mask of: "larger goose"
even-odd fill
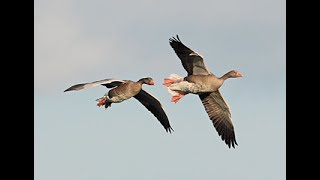
[[[177,102],[184,96],[189,93],[198,94],[207,113],[219,135],[223,139],[230,149],[231,144],[234,149],[237,144],[235,136],[234,127],[232,123],[231,118],[230,110],[227,104],[224,100],[219,91],[219,89],[227,78],[237,78],[242,76],[238,71],[232,70],[225,74],[221,77],[216,77],[213,73],[209,72],[204,63],[204,59],[201,55],[194,51],[189,48],[182,43],[177,34],[177,37],[170,38],[169,42],[171,46],[177,55],[179,57],[184,68],[188,74],[185,78],[175,74],[171,74],[170,77],[164,79],[164,85],[168,87],[169,92],[173,95],[172,98],[172,102]]]
[[[106,79],[92,82],[88,83],[78,84],[72,86],[64,91],[64,92],[68,91],[85,89],[102,85],[108,88],[113,88],[102,97],[96,100],[99,107],[104,105],[106,108],[110,107],[112,103],[119,103],[132,97],[136,99],[148,109],[160,122],[167,132],[171,132],[172,128],[171,127],[167,116],[165,112],[162,107],[161,103],[154,97],[142,89],[142,84],[154,85],[153,79],[149,77],[140,79],[136,82],[129,80],[122,80]]]

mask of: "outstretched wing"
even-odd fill
[[[141,90],[138,94],[133,97],[135,98],[147,108],[159,121],[165,129],[168,133],[168,130],[171,134],[171,130],[173,131],[172,127],[171,127],[167,116],[165,112],[162,107],[161,103],[154,97],[145,91],[143,90]]]
[[[64,91],[64,92],[69,91],[75,90],[78,91],[78,90],[90,88],[95,87],[101,85],[103,85],[107,87],[107,88],[111,88],[117,86],[118,86],[126,81],[122,80],[106,79],[102,80],[101,80],[88,83],[77,84],[72,86]]]
[[[226,104],[218,89],[218,91],[213,92],[199,95],[200,98],[204,106],[207,113],[208,113],[209,117],[222,140],[230,147],[231,144],[234,149],[235,145],[237,145],[234,129],[231,119],[231,115],[230,110],[227,104]]]
[[[177,34],[177,38],[173,37],[169,39],[169,42],[171,46],[174,50],[177,55],[180,59],[183,66],[186,71],[187,71],[188,75],[206,75],[210,74],[204,63],[204,60],[202,56],[196,52],[187,47],[182,43]]]

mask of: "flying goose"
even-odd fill
[[[235,144],[238,145],[236,141],[234,128],[231,120],[231,116],[230,109],[219,91],[219,89],[227,78],[237,78],[242,76],[238,71],[232,70],[225,74],[221,77],[217,77],[207,69],[204,63],[204,58],[198,53],[192,50],[183,44],[177,34],[177,38],[173,37],[169,39],[169,43],[177,55],[179,57],[184,68],[187,72],[187,76],[184,78],[176,74],[171,74],[170,77],[164,79],[164,85],[168,87],[168,91],[173,95],[171,101],[176,103],[184,96],[190,93],[199,95],[200,98],[209,117],[222,140],[227,144],[230,149],[231,144],[233,148],[235,148]]]
[[[64,91],[64,92],[76,90],[76,91],[80,90],[94,87],[102,85],[108,88],[114,88],[109,91],[102,97],[96,100],[99,107],[104,105],[106,109],[111,106],[112,103],[119,103],[133,97],[136,99],[148,109],[159,121],[165,129],[166,131],[171,133],[172,127],[171,127],[167,116],[165,112],[162,107],[161,103],[154,97],[142,89],[142,84],[154,85],[153,79],[149,77],[145,78],[142,78],[136,82],[129,80],[122,80],[106,79],[92,82],[88,83],[78,84],[72,86]]]

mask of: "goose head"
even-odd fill
[[[147,77],[145,78],[141,78],[138,82],[142,83],[143,84],[154,85],[154,82],[152,78],[151,77]]]
[[[243,75],[237,71],[236,70],[232,70],[230,71],[221,77],[224,81],[225,80],[229,78],[236,78],[243,77]]]

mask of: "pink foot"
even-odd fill
[[[185,97],[185,94],[179,94],[172,96],[172,98],[171,102],[177,103],[184,95]]]
[[[97,102],[97,106],[99,106],[99,107],[105,104],[106,102],[106,98],[102,98]]]
[[[172,85],[175,81],[173,79],[165,78],[164,81],[163,85],[167,86],[168,87]]]

